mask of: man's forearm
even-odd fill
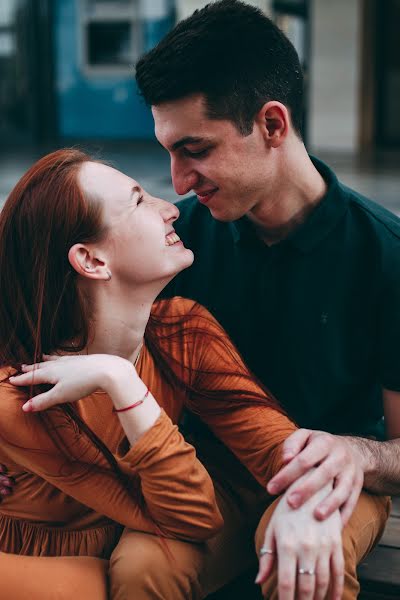
[[[376,494],[389,495],[400,495],[400,439],[395,439],[383,442],[357,437],[346,436],[345,438],[361,455],[364,467],[364,488]]]

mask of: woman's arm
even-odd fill
[[[89,441],[59,409],[52,408],[52,421],[63,439],[64,446],[74,450],[65,475],[65,457],[53,446],[51,438],[42,430],[39,442],[44,451],[33,455],[27,449],[32,448],[32,438],[24,444],[18,439],[15,444],[2,445],[12,460],[34,472],[80,502],[120,523],[139,530],[155,532],[156,526],[167,536],[200,541],[212,536],[223,524],[216,502],[212,483],[206,471],[196,458],[194,450],[184,439],[150,394],[137,408],[118,414],[131,444],[127,451],[124,447],[116,457],[120,468],[132,481],[139,476],[143,497],[149,517],[141,511],[136,502],[101,458]],[[34,413],[38,407],[42,409],[89,395],[95,389],[101,388],[108,392],[117,409],[126,407],[142,398],[146,389],[130,363],[117,357],[92,356],[66,357],[44,363],[36,371],[28,370],[17,378],[10,379],[13,384],[28,385],[34,376],[34,383],[51,383],[55,387],[24,404],[30,409],[23,415],[26,426],[39,425]],[[19,405],[21,408],[21,392],[14,387],[14,393],[19,395]],[[9,430],[3,438],[15,437]]]
[[[255,382],[229,338],[222,328],[204,308],[197,305],[193,319],[186,323],[187,335],[186,343],[190,349],[186,355],[191,362],[190,370],[193,375],[190,382],[191,390],[187,402],[188,408],[193,411],[236,456],[248,469],[261,485],[266,486],[268,482],[279,470],[283,464],[282,449],[284,441],[297,429],[295,424],[279,409],[277,403]]]

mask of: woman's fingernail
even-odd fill
[[[267,486],[267,490],[272,494],[273,494],[277,491],[278,487],[276,483],[269,483]]]
[[[260,572],[259,572],[256,577],[255,582],[255,584],[258,584],[259,583],[261,579],[261,575]]]
[[[22,407],[23,411],[26,412],[32,412],[33,410],[32,400],[28,400]]]

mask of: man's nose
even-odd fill
[[[171,173],[172,181],[175,192],[179,195],[183,195],[191,191],[195,187],[198,180],[198,175],[196,171],[189,166],[180,161],[171,158]]]

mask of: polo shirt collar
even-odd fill
[[[290,244],[302,252],[307,253],[317,246],[319,242],[323,240],[336,225],[345,213],[348,205],[347,196],[333,171],[324,163],[318,159],[311,156],[310,158],[317,169],[327,183],[327,192],[320,202],[305,222],[293,231],[286,239],[281,242]],[[240,219],[231,223],[234,242],[254,240],[254,230],[251,224],[245,216]]]

